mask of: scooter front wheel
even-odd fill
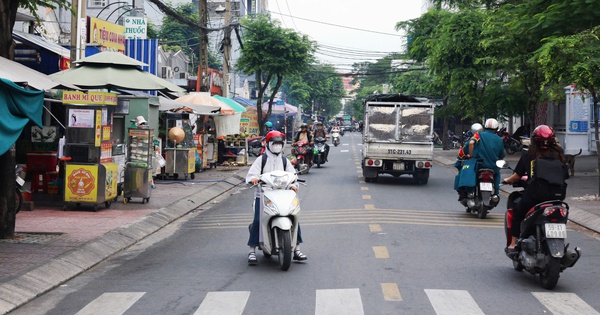
[[[281,270],[286,271],[288,270],[291,264],[292,259],[291,238],[291,231],[285,230],[277,229],[277,233],[279,246],[278,254],[279,262]]]

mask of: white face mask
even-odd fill
[[[281,153],[283,149],[283,145],[281,144],[271,144],[270,147],[271,152],[277,154]]]

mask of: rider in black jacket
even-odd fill
[[[553,129],[545,125],[540,125],[534,130],[530,147],[528,151],[523,153],[512,175],[503,181],[510,184],[521,179],[522,176],[529,175],[527,188],[524,191],[520,201],[514,206],[511,232],[512,236],[511,243],[507,248],[507,251],[513,251],[520,233],[520,229],[521,223],[530,209],[537,204],[545,201],[554,200],[564,200],[564,196],[566,192],[566,185],[563,180],[568,178],[568,169],[565,163],[566,161],[562,147],[557,143]],[[541,164],[542,162],[557,165],[557,167],[536,167],[537,164]],[[559,182],[562,182],[562,185],[554,184]],[[540,159],[544,161],[539,162]]]

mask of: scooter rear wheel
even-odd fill
[[[540,274],[540,278],[542,285],[545,289],[552,290],[556,285],[560,276],[560,259],[555,257],[550,257],[547,265],[545,271]]]

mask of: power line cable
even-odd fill
[[[269,10],[269,12],[270,12],[284,16],[290,17],[298,19],[326,25],[349,29],[366,32],[379,34],[384,35],[399,37],[404,37],[406,36],[402,35],[377,31],[363,29],[347,26],[340,25],[336,24],[313,20],[299,17],[296,16],[296,17],[278,12],[273,11]]]

